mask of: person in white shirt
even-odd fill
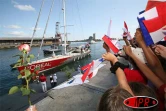
[[[57,75],[55,73],[53,76],[54,84],[54,88],[57,84]]]
[[[54,81],[52,75],[50,77],[50,82],[52,89],[54,86]]]

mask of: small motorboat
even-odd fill
[[[45,54],[52,54],[58,52],[60,52],[62,50],[58,48],[58,45],[57,47],[54,43],[53,46],[52,44],[50,49],[44,49],[43,52]]]

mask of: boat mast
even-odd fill
[[[63,9],[62,7],[63,13],[64,25],[64,39],[65,51],[65,55],[66,53],[66,17],[65,13],[66,15],[65,10],[65,0],[63,0]]]

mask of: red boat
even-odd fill
[[[78,52],[77,54],[75,51],[68,53],[68,55],[59,55],[52,57],[50,57],[36,61],[34,61],[27,66],[28,70],[29,68],[32,73],[36,67],[39,67],[40,68],[39,72],[43,72],[59,66],[66,64],[70,62],[75,61],[81,59],[90,54],[90,50],[88,50],[82,53]],[[19,71],[23,70],[24,68],[24,66],[21,66],[17,67]]]

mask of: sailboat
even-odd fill
[[[82,51],[80,52],[73,51],[67,52],[67,48],[65,47],[68,45],[64,45],[65,51],[63,55],[55,55],[51,57],[46,58],[34,61],[28,64],[27,68],[32,72],[34,71],[36,67],[39,67],[40,68],[39,72],[43,72],[54,68],[68,63],[74,61],[81,59],[90,54],[90,52],[91,52],[89,48],[83,47],[85,48],[80,50]],[[63,0],[63,7],[62,11],[63,10],[64,26],[64,44],[66,44],[66,35],[67,37],[66,28],[66,23],[65,8],[65,0]],[[20,66],[16,68],[20,71],[24,69],[26,67],[24,66]],[[44,30],[43,38],[44,38],[45,32]],[[50,13],[52,9],[52,8],[52,5],[51,7]],[[42,40],[41,47],[43,42]],[[52,4],[53,6],[54,0]],[[47,23],[46,26],[47,28]],[[39,14],[40,16],[40,13]],[[49,20],[49,17],[48,18]],[[39,53],[38,54],[39,56]]]

